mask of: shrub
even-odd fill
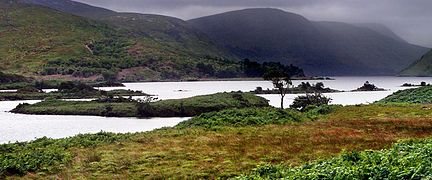
[[[432,176],[432,139],[418,141],[412,140],[399,143],[395,145],[389,150],[355,152],[346,152],[338,157],[328,160],[317,161],[293,168],[288,166],[280,165],[263,165],[254,170],[250,175],[239,177],[237,179],[430,179]]]
[[[291,122],[296,122],[303,121],[308,119],[305,115],[295,110],[288,109],[282,110],[281,109],[266,107],[268,108],[254,108],[234,109],[230,109],[217,112],[204,113],[187,121],[182,122],[175,127],[180,128],[188,128],[193,127],[212,128],[222,126],[232,126],[236,127],[251,126],[257,126],[271,124],[285,124]]]
[[[328,105],[331,101],[331,99],[326,97],[319,93],[314,93],[316,94],[307,94],[304,96],[299,96],[295,98],[293,103],[290,107],[301,111],[305,111],[309,106],[315,106]]]
[[[7,144],[0,145],[0,179],[7,175],[25,175],[26,173],[33,172],[56,173],[62,170],[72,160],[73,155],[68,149],[75,147],[81,148],[92,147],[97,145],[113,143],[131,138],[131,134],[119,134],[99,132],[101,133],[94,134],[78,135],[72,138],[58,139],[56,140],[48,138],[41,138],[31,142]]]

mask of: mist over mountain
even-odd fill
[[[336,22],[318,22],[310,21],[299,15],[276,9],[266,8],[257,8],[229,12],[195,19],[189,21],[192,25],[201,30],[220,45],[228,49],[240,58],[249,58],[261,61],[273,61],[297,65],[305,69],[307,73],[322,75],[394,75],[420,57],[428,49],[407,43],[390,31],[368,26],[362,26]]]

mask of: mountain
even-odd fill
[[[403,42],[408,42],[402,38],[395,33],[389,28],[386,26],[382,24],[376,23],[355,23],[357,24],[352,24],[361,27],[370,29],[371,30],[379,33],[382,35],[384,35],[396,40]]]
[[[207,36],[197,29],[187,23],[187,22],[177,18],[159,15],[150,14],[128,13],[122,13],[113,11],[103,8],[97,7],[82,3],[69,0],[19,0],[20,3],[40,5],[54,9],[63,12],[103,22],[121,29],[137,37],[147,37],[171,47],[175,49],[178,48],[186,49],[196,54],[217,56],[228,57],[232,57],[228,52],[214,44]]]
[[[432,76],[432,50],[431,50],[420,58],[420,59],[404,70],[399,74],[402,76]]]
[[[116,14],[116,12],[111,10],[106,9],[97,7],[82,3],[69,0],[18,0],[18,2],[28,4],[32,4],[44,6],[64,12],[66,12],[72,14],[81,16],[90,17],[93,19],[97,19],[103,17],[111,16]]]
[[[407,66],[428,50],[422,47],[410,44],[400,40],[381,28],[374,28],[336,22],[313,22],[299,15],[272,8],[255,8],[229,12],[195,19],[189,20],[190,24],[204,32],[214,41],[228,50],[239,58],[247,58],[260,61],[273,61],[296,65],[302,67],[307,74],[324,75],[394,75]]]
[[[99,79],[110,76],[127,81],[177,79],[213,76],[216,77],[235,76],[241,73],[239,64],[222,58],[225,52],[221,51],[204,35],[198,31],[197,32],[183,21],[173,18],[153,15],[149,17],[145,15],[134,14],[130,16],[123,13],[108,17],[112,19],[126,19],[115,25],[106,22],[115,20],[100,20],[78,16],[39,5],[25,3],[13,0],[0,0],[0,70],[9,73],[21,74],[43,78],[76,78]],[[128,26],[121,26],[129,21],[147,21],[147,25],[134,28],[131,22]],[[203,71],[210,69],[211,73]],[[137,19],[141,17],[146,20]]]

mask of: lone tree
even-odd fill
[[[292,84],[292,82],[289,74],[284,71],[280,69],[270,69],[264,74],[263,78],[266,80],[271,81],[275,89],[276,88],[277,89],[281,97],[281,109],[284,109],[284,98],[289,91],[289,88]]]

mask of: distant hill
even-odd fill
[[[407,66],[424,53],[428,49],[415,45],[409,44],[394,36],[391,31],[379,28],[364,25],[362,26],[336,22],[313,22],[299,15],[276,9],[266,8],[257,8],[229,12],[195,19],[187,21],[192,25],[206,33],[211,39],[229,50],[239,58],[248,58],[260,61],[274,61],[301,66],[307,74],[326,75],[394,75]]]
[[[432,76],[432,50],[431,50],[423,56],[421,58],[406,69],[401,72],[400,75],[403,76]]]
[[[103,8],[97,7],[82,3],[69,0],[18,0],[22,3],[41,5],[64,12],[88,18],[109,24],[126,31],[132,35],[139,37],[147,37],[164,44],[175,49],[178,48],[186,49],[196,54],[217,56],[226,57],[232,57],[229,53],[222,48],[217,47],[207,36],[197,29],[187,23],[187,22],[177,18],[159,15],[150,14],[128,13],[122,13],[113,11]]]
[[[226,55],[204,35],[198,31],[196,32],[183,21],[173,18],[166,18],[162,16],[131,15],[125,14],[108,17],[114,20],[97,20],[78,16],[37,5],[24,3],[22,1],[0,0],[0,72],[23,74],[29,76],[46,76],[54,78],[82,78],[99,79],[104,77],[113,76],[126,81],[149,80],[184,79],[202,77],[225,77],[236,76],[241,73],[239,64],[222,58]],[[138,21],[141,16],[147,24],[133,29],[134,24],[127,21]],[[114,21],[118,18],[123,19],[115,26],[107,21]],[[122,26],[122,22],[131,26]],[[204,71],[211,69],[211,73]],[[54,3],[58,1],[45,1]],[[135,23],[139,25],[143,23]]]
[[[382,24],[374,23],[357,23],[353,25],[355,25],[360,27],[367,28],[371,30],[379,33],[382,35],[384,35],[396,40],[403,42],[407,42],[407,41],[400,37],[389,28],[386,26]]]

